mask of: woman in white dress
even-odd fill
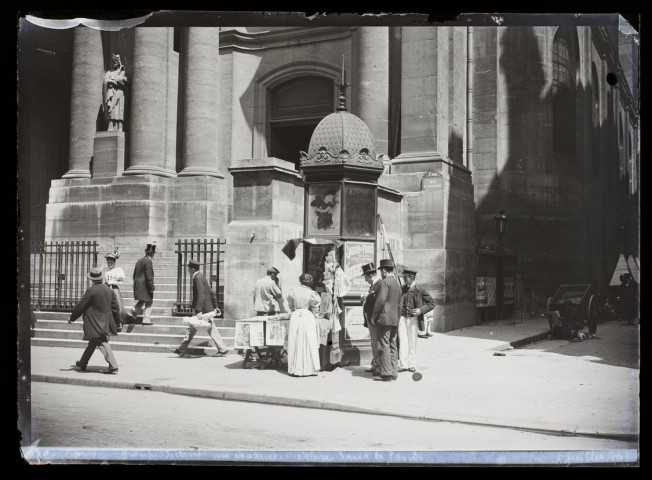
[[[292,376],[307,376],[316,375],[320,369],[319,352],[319,325],[315,318],[315,314],[319,311],[320,295],[311,288],[313,279],[310,274],[304,273],[299,278],[301,285],[292,289],[287,298],[288,304],[291,314],[289,325],[287,354],[288,362],[288,373]]]
[[[119,313],[118,317],[120,322],[116,327],[119,333],[122,329],[122,325],[124,322],[124,306],[120,288],[126,277],[124,270],[120,267],[116,267],[116,261],[119,257],[119,252],[117,248],[112,253],[105,255],[107,266],[103,268],[104,274],[104,282],[110,286],[117,300],[119,307]]]

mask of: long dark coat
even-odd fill
[[[399,303],[402,292],[398,280],[395,276],[391,275],[378,282],[376,292],[377,292],[370,324],[374,325],[398,326],[399,320]]]
[[[198,312],[205,313],[215,309],[217,306],[214,302],[214,297],[211,293],[210,286],[205,276],[201,272],[197,272],[193,277],[193,285],[192,308]]]
[[[363,312],[364,324],[366,327],[368,323],[373,315],[373,313],[378,286],[381,281],[376,281],[370,285],[368,292],[363,303]]]
[[[154,275],[152,259],[146,255],[138,260],[135,266],[133,276],[133,291],[135,299],[147,302],[152,302],[155,288],[154,283]]]
[[[76,306],[70,316],[70,320],[74,321],[78,318],[83,315],[83,322],[84,340],[106,336],[110,334],[117,335],[116,322],[119,318],[119,305],[111,289],[108,285],[101,283],[95,283],[87,289],[79,303]]]

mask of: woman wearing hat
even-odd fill
[[[300,285],[291,290],[287,298],[289,308],[292,313],[290,319],[288,333],[288,373],[292,376],[305,376],[316,375],[320,369],[319,350],[319,326],[315,317],[319,311],[320,297],[318,293],[312,289],[313,276],[305,272],[299,277]]]
[[[119,252],[117,248],[111,253],[105,255],[107,266],[103,268],[104,280],[107,285],[111,288],[119,306],[119,310],[118,321],[116,326],[119,333],[122,329],[122,326],[124,322],[124,305],[121,293],[121,286],[126,277],[124,270],[120,267],[116,267],[116,262],[119,257]]]

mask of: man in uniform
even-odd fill
[[[418,324],[423,322],[423,315],[431,311],[435,306],[435,301],[428,292],[417,285],[415,279],[417,272],[407,268],[403,270],[403,276],[405,283],[400,302],[400,317],[398,330],[399,356],[399,371],[405,371],[416,372],[416,349]]]

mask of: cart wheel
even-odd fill
[[[552,297],[548,297],[547,304],[547,311],[550,311],[550,305],[552,302]]]
[[[597,300],[595,297],[595,295],[591,295],[589,299],[587,313],[587,320],[589,320],[593,317],[595,313],[595,309],[597,305]]]

